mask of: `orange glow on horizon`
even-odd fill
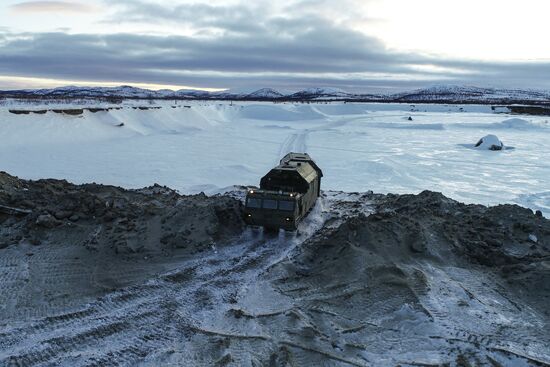
[[[226,88],[207,88],[183,85],[160,84],[150,83],[116,82],[79,81],[58,79],[10,76],[0,75],[0,89],[29,89],[52,88],[66,86],[107,87],[116,87],[124,85],[151,90],[156,90],[167,89],[172,90],[189,89],[213,92],[226,90]]]

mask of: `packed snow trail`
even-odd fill
[[[281,158],[290,152],[303,153],[307,152],[307,147],[306,143],[307,135],[308,131],[306,130],[298,133],[294,133],[287,136],[281,145],[278,152],[276,160],[276,164],[278,164]]]

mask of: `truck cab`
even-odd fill
[[[279,191],[257,190],[248,190],[245,206],[245,220],[248,224],[259,225],[272,229],[282,228],[286,230],[296,230],[297,224],[301,218],[300,214],[300,210],[302,195],[296,193],[292,193]]]
[[[275,229],[296,230],[298,224],[308,213],[314,205],[317,198],[320,194],[320,180],[323,174],[307,153],[289,153],[281,160],[279,165],[275,167],[260,180],[260,189],[251,189],[247,192],[244,219],[247,224],[262,226],[269,229]]]

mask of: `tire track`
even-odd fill
[[[276,164],[279,164],[280,159],[290,152],[294,152],[303,153],[307,152],[307,145],[306,143],[309,130],[305,129],[297,133],[293,133],[287,136],[284,141],[280,144],[276,160]]]
[[[175,321],[177,313],[189,325],[198,327],[229,306],[223,306],[231,303],[240,290],[256,280],[260,273],[285,256],[308,236],[285,238],[267,237],[260,233],[255,236],[246,232],[240,240],[203,256],[186,260],[176,270],[142,284],[117,290],[73,311],[45,316],[13,327],[5,326],[0,327],[0,365],[15,363],[20,366],[42,366],[49,365],[72,366],[131,366],[168,345],[175,344],[189,337],[189,328]],[[302,232],[311,234],[323,224],[311,217],[309,223],[315,227]]]

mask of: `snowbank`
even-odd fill
[[[329,104],[322,104],[316,105],[315,109],[321,113],[328,115],[365,115],[367,112],[368,105],[364,104],[346,103],[347,104],[341,103],[331,103]]]
[[[288,121],[313,120],[323,118],[323,115],[308,105],[303,106],[301,105],[250,105],[243,108],[239,113],[239,117],[248,119],[278,121]]]

